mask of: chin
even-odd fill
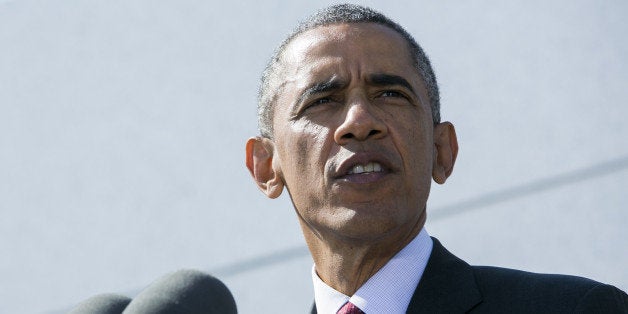
[[[351,210],[351,215],[342,219],[338,219],[338,216],[332,223],[338,233],[350,238],[353,238],[363,240],[375,240],[386,236],[404,228],[404,222],[402,219],[398,220],[392,219],[395,217],[380,211],[375,214],[366,213],[359,210]],[[369,211],[373,210],[371,207]]]

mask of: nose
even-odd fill
[[[368,139],[378,139],[386,136],[388,131],[386,125],[373,111],[375,108],[364,98],[362,98],[349,104],[345,117],[341,125],[336,130],[334,134],[334,140],[340,145],[346,145],[350,140],[364,141]]]

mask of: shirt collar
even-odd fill
[[[352,302],[366,313],[370,314],[383,313],[405,313],[410,301],[426,267],[432,249],[433,243],[424,227],[415,238],[385,264],[381,269],[359,288],[353,296],[347,296],[325,284],[316,273],[314,264],[312,268],[312,276],[317,312],[322,314],[335,313],[348,301]]]

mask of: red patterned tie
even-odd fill
[[[355,305],[350,302],[347,302],[343,307],[338,310],[337,314],[365,314],[364,312]]]

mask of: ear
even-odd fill
[[[434,128],[434,144],[435,146],[432,175],[435,182],[442,185],[452,173],[458,152],[458,144],[454,126],[449,122],[443,122],[438,124]]]
[[[274,143],[269,138],[255,137],[247,140],[246,147],[246,165],[261,191],[269,198],[276,198],[282,193],[284,185],[280,170],[273,168]]]

